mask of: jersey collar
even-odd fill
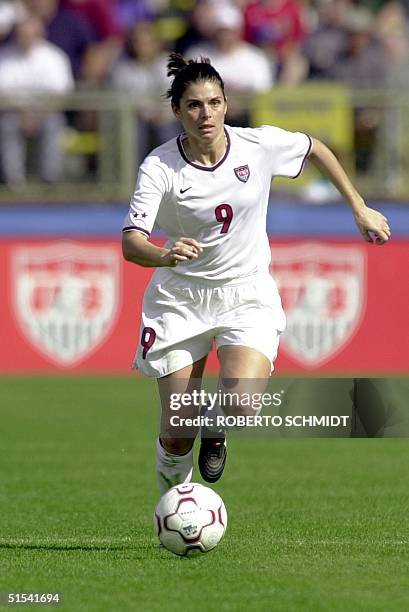
[[[190,165],[199,170],[208,171],[213,171],[223,164],[227,157],[230,151],[231,143],[230,135],[225,127],[224,130],[226,137],[227,144],[225,153],[221,159],[213,166],[203,166],[190,161],[187,157],[182,144],[182,136],[185,134],[180,134],[177,138],[177,143],[180,154],[185,161]]]

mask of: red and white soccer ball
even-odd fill
[[[154,526],[160,541],[167,549],[176,554],[183,556],[198,553],[208,552],[218,544],[224,535],[227,525],[227,514],[223,499],[213,490],[198,483],[189,483],[175,486],[170,489],[161,497],[155,511],[154,520]]]

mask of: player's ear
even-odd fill
[[[224,116],[226,116],[227,111],[228,107],[227,102],[227,97],[225,97],[225,103]]]
[[[173,113],[178,120],[180,117],[180,109],[173,104],[171,105]]]

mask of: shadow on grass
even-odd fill
[[[0,542],[0,550],[16,550],[20,549],[25,550],[67,551],[94,551],[98,552],[115,551],[147,551],[153,548],[159,548],[158,545],[147,545],[123,544],[84,544],[76,543],[68,544],[51,543],[49,544],[35,543]]]
[[[0,552],[4,550],[16,551],[17,550],[30,551],[69,552],[131,552],[136,553],[142,558],[152,555],[152,553],[160,557],[167,558],[167,557],[180,560],[192,560],[202,555],[191,555],[181,556],[175,555],[168,550],[160,543],[139,544],[135,543],[124,543],[100,544],[96,543],[84,544],[74,542],[72,543],[48,543],[10,542],[0,541]]]

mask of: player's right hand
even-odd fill
[[[174,267],[181,262],[196,259],[203,249],[197,241],[190,238],[183,237],[179,238],[162,258],[162,266]]]

